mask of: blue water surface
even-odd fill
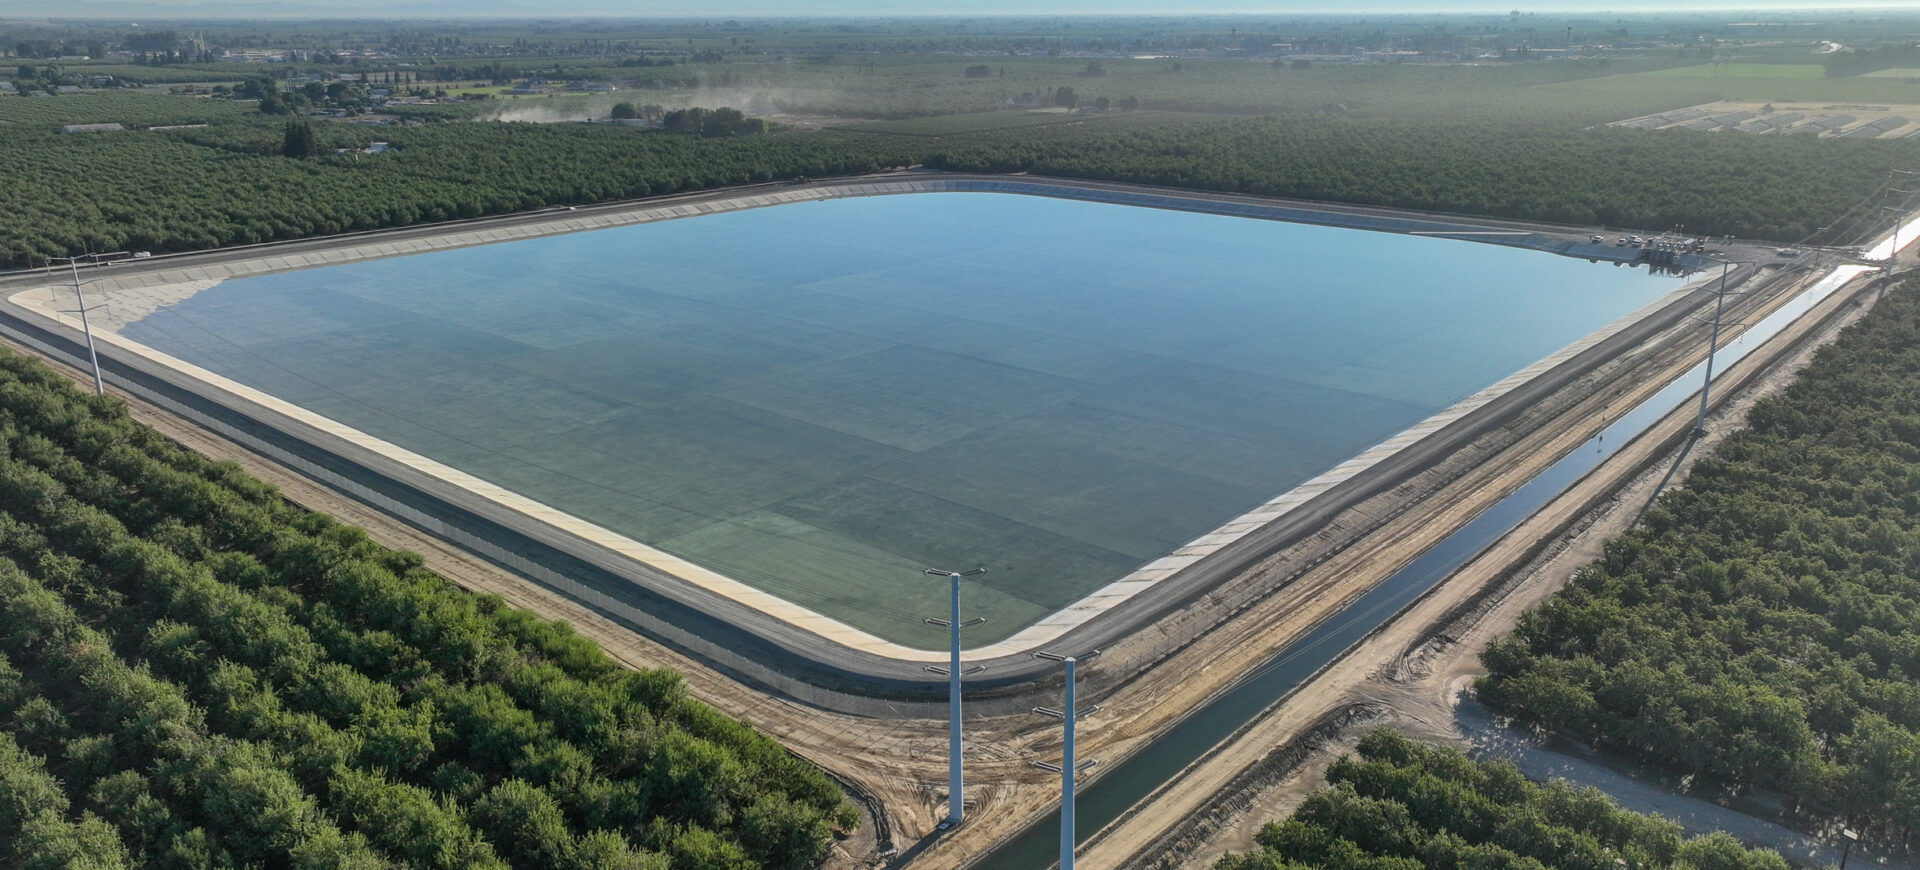
[[[945,613],[944,585],[917,580],[920,566],[989,566],[966,605],[992,619],[969,642],[1001,638],[1674,288],[1674,279],[1528,251],[1444,240],[1014,195],[946,193],[826,200],[228,281],[127,327],[126,336],[890,639],[935,648],[945,639],[919,617]]]

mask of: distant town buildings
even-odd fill
[[[221,62],[237,63],[274,63],[312,60],[313,52],[297,49],[222,49],[218,58]]]

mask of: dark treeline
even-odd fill
[[[767,132],[769,125],[764,119],[747,117],[740,110],[729,107],[710,109],[693,107],[664,112],[661,128],[670,132],[693,133],[708,137],[722,137],[757,134]]]
[[[1909,43],[1862,49],[1852,48],[1831,53],[1824,61],[1825,74],[1830,77],[1840,77],[1860,75],[1886,69],[1920,67],[1920,46]]]
[[[1064,130],[1012,131],[974,137],[929,156],[925,164],[954,170],[1012,171],[1555,222],[1662,230],[1683,224],[1690,233],[1795,241],[1830,225],[1889,176],[1887,170],[1914,165],[1920,154],[1914,142],[1860,142],[1605,128],[1571,130],[1548,124],[1472,123],[1361,117],[1288,118],[1276,117],[1099,133]]]
[[[0,187],[0,264],[17,268],[85,250],[192,250],[679,192],[802,176],[832,176],[916,163],[956,170],[1013,171],[1592,225],[1663,229],[1682,224],[1691,232],[1792,242],[1833,223],[1894,169],[1920,156],[1914,144],[1602,129],[1568,131],[1358,118],[1268,118],[1107,132],[1018,130],[947,140],[829,132],[719,138],[676,136],[603,126],[458,123],[363,128],[316,124],[315,159],[283,157],[284,126],[233,122],[165,133],[60,136],[45,128],[0,127],[0,141],[17,144],[8,184]],[[335,148],[359,149],[374,137],[390,141],[394,150],[378,155],[333,155]],[[707,124],[708,111],[693,128],[709,135],[743,131],[739,124]]]
[[[1685,487],[1665,496],[1636,529],[1609,544],[1602,558],[1482,656],[1491,673],[1479,686],[1485,701],[1520,720],[1624,753],[1674,772],[1778,791],[1811,824],[1839,819],[1882,843],[1912,846],[1920,832],[1920,281],[1909,280],[1819,355],[1788,392],[1755,405],[1746,430],[1733,435],[1699,463]]]
[[[579,124],[461,123],[363,128],[316,123],[312,160],[284,157],[285,121],[272,123],[224,123],[202,129],[67,136],[0,126],[0,143],[17,143],[7,185],[0,185],[0,264],[19,268],[84,250],[190,250],[499,214],[559,204],[589,203],[783,179],[861,173],[912,162],[914,155],[889,138],[835,134],[709,138]],[[362,149],[374,137],[393,144],[384,154],[333,154],[336,148]]]
[[[1718,870],[1786,870],[1788,864],[1776,853],[1746,849],[1723,832],[1688,840],[1678,825],[1652,816],[1624,811],[1596,789],[1575,789],[1560,781],[1532,784],[1508,761],[1473,762],[1457,750],[1420,744],[1386,729],[1363,737],[1355,757],[1343,756],[1327,770],[1328,787],[1308,797],[1290,819],[1267,824],[1256,836],[1260,850],[1228,855],[1215,864],[1216,870],[1431,870],[1437,868],[1509,868],[1513,870],[1614,870],[1621,867],[1646,870],[1714,868]]]
[[[1838,223],[1894,170],[1920,163],[1920,142],[1720,135],[1607,127],[1605,122],[1712,97],[1708,90],[1649,94],[1609,83],[1607,64],[1582,62],[1465,69],[1360,65],[1336,70],[1245,74],[1251,67],[1206,66],[1178,73],[1114,64],[1075,93],[1123,78],[1145,109],[1194,108],[1195,100],[1221,111],[1270,111],[1278,114],[1223,120],[1141,120],[1095,112],[1098,124],[1020,125],[941,138],[844,131],[755,133],[764,121],[726,109],[683,109],[662,121],[698,137],[596,125],[434,121],[476,111],[470,104],[384,107],[413,121],[377,127],[319,122],[309,156],[287,157],[283,121],[264,113],[365,108],[371,89],[356,82],[311,83],[286,92],[270,81],[241,85],[261,103],[106,93],[1,103],[0,145],[16,157],[0,190],[0,267],[91,250],[189,250],[678,192],[800,176],[832,176],[916,163],[956,170],[1015,171],[1566,223],[1768,239],[1791,244]],[[901,77],[851,74],[891,96],[863,92],[849,111],[880,115],[901,100],[923,113],[971,108],[984,94],[957,63],[939,76],[907,64]],[[95,121],[168,123],[167,114],[214,124],[197,130],[62,136],[59,125]],[[377,138],[395,146],[378,156],[355,153]],[[639,69],[638,74],[682,75],[692,66]],[[806,93],[841,94],[839,84]]]
[[[419,556],[381,549],[356,529],[292,508],[233,464],[206,461],[130,420],[119,401],[83,395],[39,362],[0,354],[0,866],[223,868],[262,867],[632,868],[690,870],[809,867],[825,853],[833,826],[857,821],[834,782],[747,727],[689,698],[675,673],[624,670],[568,628],[463,592],[421,568]]]

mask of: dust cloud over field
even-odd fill
[[[823,94],[819,91],[782,88],[773,89],[737,87],[733,88],[709,88],[673,93],[645,90],[622,90],[611,94],[581,95],[563,94],[544,99],[507,101],[496,110],[479,116],[474,120],[537,123],[561,123],[605,120],[611,116],[613,107],[621,103],[631,103],[635,106],[656,105],[667,111],[694,108],[734,108],[751,117],[769,117],[788,113],[787,107],[807,101],[819,101]]]

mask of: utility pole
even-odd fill
[[[961,572],[929,568],[923,570],[926,575],[948,577],[951,583],[950,600],[950,615],[948,619],[928,618],[924,620],[927,624],[948,627],[950,635],[949,667],[926,666],[927,671],[948,676],[950,695],[949,760],[949,815],[940,828],[945,829],[958,825],[962,821],[964,813],[961,712],[961,676],[985,671],[984,665],[963,672],[960,655],[960,633],[962,629],[987,622],[985,616],[962,622],[960,618],[960,580],[964,577],[977,576],[986,572],[986,567]]]
[[[1717,343],[1726,291],[1726,281],[1731,262],[1722,260],[1723,268],[1716,297],[1716,305],[1712,326],[1709,350],[1706,361],[1705,378],[1701,392],[1700,403],[1692,436],[1696,441],[1706,435],[1705,418],[1708,409],[1709,395],[1713,372],[1714,356],[1717,350]]]
[[[1705,365],[1705,372],[1695,424],[1665,475],[1654,487],[1641,509],[1642,513],[1652,508],[1661,494],[1684,462],[1691,449],[1706,436],[1705,417],[1708,409],[1713,372],[1713,364],[1717,350],[1726,293],[1726,283],[1731,264],[1728,260],[1719,260],[1723,267],[1716,298],[1709,348]]]
[[[1882,206],[1883,210],[1891,212],[1895,215],[1892,227],[1891,246],[1883,268],[1884,273],[1890,274],[1893,266],[1898,256],[1900,248],[1898,238],[1902,222],[1906,216],[1906,212],[1903,208],[1886,206]],[[1912,195],[1915,191],[1889,189],[1889,193]]]
[[[96,395],[104,395],[103,377],[91,328],[88,312],[77,270],[77,262],[82,257],[58,257],[49,259],[60,259],[68,262],[72,279],[72,288],[75,294],[93,376]]]
[[[1058,870],[1073,870],[1076,841],[1075,830],[1075,800],[1077,774],[1098,764],[1096,759],[1076,764],[1075,751],[1075,723],[1079,716],[1091,714],[1099,709],[1097,705],[1082,712],[1076,710],[1075,695],[1075,672],[1076,658],[1045,652],[1034,652],[1035,657],[1065,663],[1064,705],[1062,710],[1039,707],[1033,708],[1033,712],[1061,719],[1064,724],[1062,764],[1056,765],[1045,762],[1029,762],[1037,767],[1061,774],[1061,810],[1060,845]],[[1090,658],[1100,655],[1100,650],[1095,650],[1084,657]]]
[[[1893,225],[1891,241],[1892,245],[1887,258],[1885,270],[1887,274],[1891,274],[1891,268],[1899,253],[1898,237],[1904,213],[1901,209],[1883,206],[1883,209],[1896,212],[1896,217]],[[1884,192],[1901,194],[1908,197],[1914,195],[1915,191],[1894,189],[1893,187],[1895,175],[1910,176],[1920,175],[1920,171],[1890,169]]]

